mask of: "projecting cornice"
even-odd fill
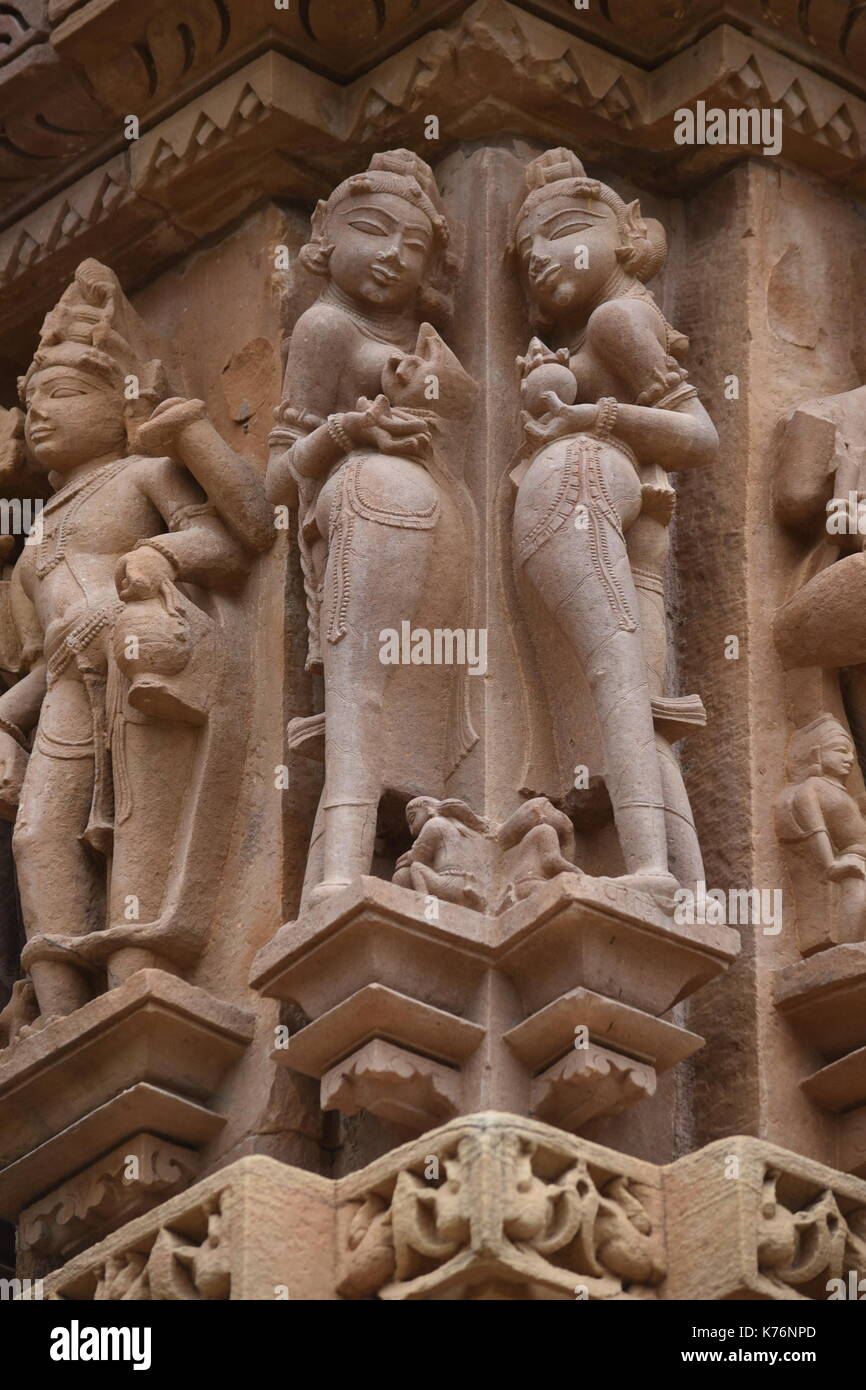
[[[779,107],[783,114],[783,159],[796,162],[856,195],[866,189],[866,102],[772,47],[730,26],[718,27],[650,71],[503,0],[477,0],[443,28],[433,28],[349,83],[322,74],[274,49],[249,60],[160,120],[146,120],[131,58],[122,81],[110,22],[124,7],[102,3],[101,51],[87,50],[83,38],[95,5],[94,1],[69,13],[51,34],[58,52],[76,48],[96,86],[101,61],[114,78],[97,82],[114,137],[106,138],[90,106],[77,105],[105,146],[88,170],[69,180],[73,155],[51,156],[49,132],[41,161],[66,171],[65,184],[0,232],[0,328],[28,329],[57,297],[80,258],[89,255],[107,258],[131,287],[205,236],[218,232],[266,196],[310,202],[380,148],[406,144],[435,159],[458,141],[489,140],[505,134],[573,145],[590,161],[604,161],[638,182],[670,191],[685,190],[749,152],[733,146],[676,145],[674,112],[703,100],[710,106]],[[149,32],[157,53],[152,107],[176,88],[168,79],[181,57],[173,46],[181,9],[173,7],[174,29]],[[186,45],[190,76],[219,69],[220,35],[203,21]],[[382,45],[431,14],[456,7],[403,0],[378,38]],[[142,135],[137,141],[123,140],[121,116],[142,107]],[[34,42],[5,67],[14,75],[16,62],[36,62],[45,45]],[[216,0],[195,0],[188,10],[202,16],[215,9]],[[439,118],[439,140],[424,139],[427,115]],[[231,27],[224,49],[240,35]],[[312,4],[300,12],[316,18]]]
[[[145,129],[265,51],[278,52],[343,86],[377,69],[386,58],[475,8],[468,0],[287,0],[287,8],[278,10],[276,0],[107,0],[20,0],[0,12],[0,219],[11,221],[122,148],[121,117],[134,112]],[[551,24],[622,57],[642,71],[651,72],[725,24],[813,72],[837,82],[845,92],[866,97],[866,7],[851,0],[682,0],[676,5],[659,5],[656,0],[590,0],[586,9],[577,9],[573,0],[517,0],[511,9],[542,16]]]

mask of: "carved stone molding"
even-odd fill
[[[263,1157],[243,1158],[109,1236],[45,1279],[45,1296],[52,1299],[378,1299],[390,1301],[445,1299],[718,1300],[748,1298],[782,1301],[832,1298],[836,1281],[866,1274],[866,1183],[750,1137],[731,1137],[663,1168],[620,1154],[539,1123],[487,1112],[448,1123],[340,1180],[327,1180]]]
[[[52,1300],[205,1301],[334,1298],[334,1184],[323,1178],[260,1156],[241,1159],[135,1220],[76,1258],[45,1280],[45,1296]]]
[[[166,261],[228,223],[266,195],[312,201],[379,147],[408,144],[429,156],[457,139],[478,140],[508,130],[544,140],[576,143],[592,158],[606,158],[651,184],[663,181],[668,191],[687,187],[744,155],[738,147],[676,145],[673,112],[703,99],[709,105],[782,108],[785,156],[857,193],[863,187],[866,105],[860,98],[754,38],[724,24],[650,72],[501,0],[477,0],[448,28],[432,30],[348,85],[340,85],[273,49],[224,78],[210,69],[211,87],[168,118],[142,128],[142,139],[126,144],[119,119],[81,108],[77,129],[99,128],[88,172],[78,173],[69,142],[82,142],[84,134],[66,137],[66,147],[38,147],[38,211],[17,213],[12,207],[0,239],[0,328],[34,327],[83,255],[109,256],[122,279],[138,283]],[[10,177],[25,186],[30,136],[15,139],[10,115]],[[45,140],[53,122],[42,100],[37,112],[14,117]],[[423,140],[424,118],[432,112],[440,119],[440,142]],[[44,177],[47,162],[61,172],[62,191]],[[58,102],[68,111],[71,98],[65,93]],[[89,14],[89,5],[66,21]]]
[[[665,1172],[665,1207],[668,1247],[680,1251],[666,1291],[670,1298],[799,1300],[829,1298],[833,1292],[832,1280],[845,1280],[851,1271],[861,1278],[866,1260],[866,1183],[757,1140],[738,1137],[717,1142],[672,1164]],[[708,1248],[714,1251],[713,1260],[705,1258]]]
[[[498,1116],[489,1123],[440,1131],[427,1162],[428,1177],[414,1165],[401,1168],[388,1196],[380,1184],[365,1191],[361,1202],[340,1203],[340,1292],[349,1298],[375,1294],[389,1300],[507,1296],[509,1288],[522,1297],[573,1298],[582,1284],[589,1298],[652,1297],[664,1273],[658,1178],[649,1168],[631,1173],[628,1161],[616,1173],[605,1166],[601,1151],[580,1153],[536,1127],[504,1124]]]
[[[307,0],[278,11],[271,0],[186,0],[180,5],[153,0],[132,7],[121,0],[78,4],[67,0],[22,0],[0,20],[0,87],[6,139],[0,156],[8,182],[6,201],[43,196],[52,183],[68,181],[67,163],[91,162],[99,147],[118,139],[118,119],[133,111],[147,125],[197,90],[268,48],[280,52],[341,83],[373,69],[391,52],[472,8],[470,0]],[[701,37],[728,24],[782,50],[800,63],[861,91],[866,75],[866,23],[859,8],[841,0],[715,0],[692,0],[664,12],[646,0],[616,0],[579,11],[567,0],[516,0],[512,11],[543,12],[552,24],[624,56],[639,68],[658,65]]]
[[[190,1152],[204,1148],[225,1125],[225,1117],[207,1106],[227,1070],[238,1061],[253,1034],[252,1015],[158,970],[144,970],[79,1010],[19,1039],[4,1053],[0,1071],[0,1211],[4,1219],[13,1219],[36,1199],[50,1195],[53,1201],[72,1175],[82,1170],[137,1136],[154,1133]],[[125,1219],[122,1204],[117,1204],[117,1220]]]

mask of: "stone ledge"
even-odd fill
[[[467,1299],[715,1300],[757,1298],[774,1301],[827,1299],[834,1279],[866,1274],[866,1183],[757,1139],[733,1136],[661,1168],[532,1121],[489,1111],[452,1121],[404,1145],[348,1177],[330,1181],[263,1157],[243,1158],[109,1236],[45,1279],[45,1296],[53,1300],[130,1299],[454,1300]]]

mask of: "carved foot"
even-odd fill
[[[638,873],[624,875],[617,877],[603,877],[597,881],[627,888],[645,895],[651,899],[653,903],[666,913],[672,913],[675,905],[675,894],[681,886],[675,876],[669,873]]]
[[[311,890],[307,898],[307,906],[313,906],[329,898],[346,890],[350,885],[350,880],[323,881]]]
[[[54,1014],[52,1015],[41,1015],[32,1023],[21,1027],[17,1035],[19,1038],[23,1039],[40,1032],[50,1025],[65,1017],[66,1015]]]

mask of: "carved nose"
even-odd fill
[[[534,273],[545,268],[550,265],[552,259],[547,255],[543,255],[533,252],[530,257],[530,271]]]

